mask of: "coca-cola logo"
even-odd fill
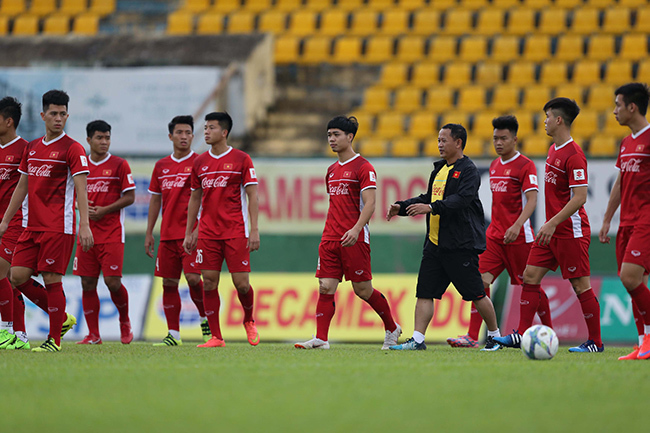
[[[550,172],[546,172],[545,175],[545,182],[548,183],[552,183],[553,185],[557,185],[557,174]]]
[[[490,182],[490,185],[492,192],[507,192],[508,181],[506,180],[500,180],[502,181],[494,182]]]
[[[39,177],[51,177],[53,165],[49,165],[45,164],[40,166],[35,166],[30,164],[28,168],[28,171],[29,175]]]
[[[621,171],[624,172],[640,172],[640,167],[642,160],[640,159],[634,158],[630,158],[630,159],[622,162],[621,165]]]
[[[105,193],[109,192],[109,186],[110,182],[108,181],[98,181],[87,185],[88,194],[89,193]]]
[[[201,184],[203,189],[211,188],[224,187],[228,186],[228,181],[231,176],[222,176],[224,175],[213,178],[208,178],[204,177]]]
[[[349,195],[349,184],[345,183],[341,183],[337,185],[331,185],[330,188],[330,195]]]
[[[3,168],[0,168],[0,180],[9,180],[12,172],[13,170],[9,168]]]
[[[167,189],[180,188],[184,187],[187,179],[187,177],[184,177],[178,176],[174,179],[164,179],[162,182],[162,189]]]

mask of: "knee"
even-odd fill
[[[122,285],[121,283],[121,279],[110,279],[106,278],[105,280],[104,278],[104,282],[107,287],[111,292],[115,292],[119,291]]]
[[[527,269],[524,271],[523,278],[523,283],[526,284],[539,284],[539,282],[536,274],[533,272]]]
[[[18,287],[25,283],[28,279],[30,277],[26,277],[23,275],[17,274],[13,272],[10,275],[10,281],[13,287]]]
[[[631,291],[635,289],[643,282],[642,278],[638,278],[637,276],[628,274],[629,273],[621,273],[620,278],[622,283],[626,289],[626,290]]]
[[[186,274],[185,277],[188,283],[188,285],[192,286],[196,286],[200,284],[201,280],[201,278],[199,274]]]
[[[323,281],[319,281],[319,294],[332,294],[335,292],[335,288],[333,289],[332,289],[331,285]],[[356,289],[355,292],[356,294]]]

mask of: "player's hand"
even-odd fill
[[[8,228],[8,224],[3,222],[0,222],[0,238],[5,234]]]
[[[247,247],[249,250],[249,252],[257,251],[259,249],[260,245],[260,237],[259,230],[251,230],[250,235],[247,241]]]
[[[536,241],[538,244],[544,246],[549,244],[552,237],[556,229],[556,225],[550,222],[546,222],[540,229],[537,234]]]
[[[341,244],[343,247],[347,247],[352,246],[356,243],[359,235],[360,230],[358,230],[354,228],[353,228],[349,230],[341,237]]]
[[[186,236],[183,242],[183,246],[184,250],[187,254],[192,254],[196,247],[198,242],[198,231],[194,230],[191,234],[187,235]]]
[[[518,237],[521,231],[521,226],[515,225],[514,225],[509,228],[506,231],[504,235],[504,244],[508,244],[514,242]]]
[[[390,222],[391,218],[399,214],[400,206],[399,204],[391,204],[391,205],[387,212],[386,216],[386,220]]]
[[[79,225],[79,238],[82,249],[85,252],[89,251],[94,245],[94,241],[92,233],[89,226],[85,225]]]
[[[89,212],[89,219],[94,220],[92,221],[97,221],[104,217],[106,214],[106,207],[96,206],[89,206],[88,210]]]
[[[430,204],[417,203],[416,204],[412,204],[410,205],[406,208],[406,212],[408,216],[414,216],[431,213],[432,210]]]
[[[145,237],[145,241],[144,245],[146,254],[150,257],[153,258],[154,248],[155,243],[154,236],[151,234],[146,234]]]
[[[608,244],[610,243],[611,238],[608,236],[611,224],[608,222],[603,222],[603,224],[599,232],[599,240],[601,243]]]

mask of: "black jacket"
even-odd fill
[[[469,157],[465,156],[455,162],[453,169],[449,172],[443,198],[431,204],[432,210],[434,214],[440,215],[438,246],[445,249],[471,249],[481,252],[486,249],[485,226],[485,219],[482,205],[478,195],[480,184],[480,177],[479,170]],[[434,161],[434,167],[429,180],[427,193],[404,201],[396,201],[400,206],[399,216],[406,216],[406,208],[410,205],[416,203],[431,203],[432,185],[436,175],[445,164],[445,160]],[[427,230],[426,235],[428,240],[429,230],[429,219],[427,214],[426,222]]]

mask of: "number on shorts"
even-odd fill
[[[203,262],[202,249],[197,249],[196,252],[196,257],[195,262],[200,264]]]

